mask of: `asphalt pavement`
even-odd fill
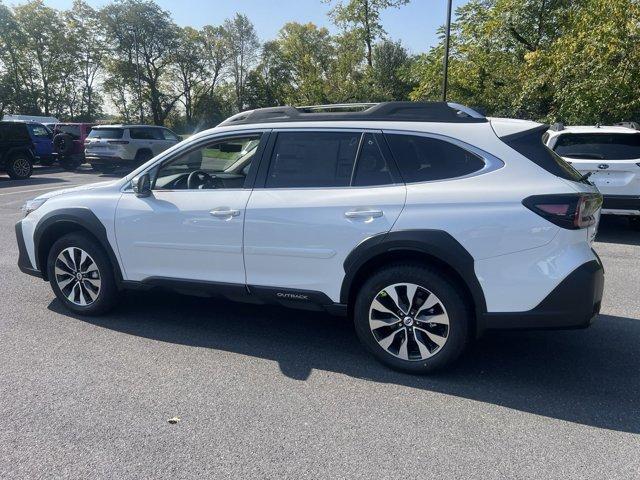
[[[640,232],[629,230],[623,218],[603,218],[595,247],[605,264],[606,282],[601,316],[591,328],[577,331],[503,332],[484,335],[451,370],[427,377],[404,375],[379,365],[362,350],[348,321],[328,315],[169,294],[128,293],[114,313],[99,318],[79,317],[65,312],[45,282],[19,273],[14,228],[23,202],[46,191],[108,179],[87,169],[72,173],[55,168],[38,168],[31,180],[16,182],[0,176],[0,479],[154,478],[282,478],[381,479],[385,478],[570,479],[640,479]]]

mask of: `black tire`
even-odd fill
[[[98,315],[106,313],[116,305],[119,296],[111,263],[104,249],[93,238],[83,233],[75,232],[66,235],[57,240],[50,249],[47,261],[47,269],[48,277],[55,295],[66,308],[76,313],[84,315]],[[60,253],[69,248],[76,248],[86,252],[97,268],[100,282],[96,297],[86,305],[81,305],[70,300],[68,296],[75,286],[59,285],[58,278],[61,282],[73,276],[56,275],[56,262]],[[88,293],[88,285],[80,287],[84,299],[91,299]],[[89,280],[88,273],[86,278],[90,283],[96,280]],[[79,291],[74,296],[79,297]],[[62,266],[58,264],[59,269]]]
[[[469,339],[469,327],[472,317],[472,309],[462,289],[436,268],[411,264],[394,264],[377,271],[364,283],[357,294],[354,307],[354,322],[357,335],[366,348],[382,363],[394,369],[410,373],[421,374],[431,372],[444,367],[456,360],[466,347]],[[416,335],[424,340],[423,332],[413,331],[413,327],[429,325],[429,328],[443,328],[442,332],[446,332],[446,340],[440,348],[435,343],[431,346],[433,354],[421,359],[421,352],[416,352],[418,344],[412,337],[411,344],[414,359],[405,360],[389,352],[379,344],[369,324],[369,314],[372,303],[383,289],[405,282],[419,286],[436,296],[440,303],[435,308],[443,307],[448,317],[448,327],[412,321],[412,327],[405,327],[401,320],[397,326],[398,334],[393,333],[395,327],[383,327],[381,336],[386,336],[389,331],[403,343],[409,339],[408,335]],[[395,322],[395,316],[388,316]]]
[[[81,164],[81,161],[80,161],[76,159],[68,158],[63,158],[59,160],[60,167],[67,171],[73,171],[77,169]]]
[[[8,175],[11,179],[22,180],[29,178],[32,174],[33,170],[33,162],[30,156],[25,153],[16,153],[8,160],[5,167]]]
[[[67,133],[60,133],[54,136],[53,142],[54,150],[59,156],[65,156],[70,155],[73,151],[74,145],[74,141],[73,136]]]

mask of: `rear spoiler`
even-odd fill
[[[550,129],[548,125],[538,123],[533,121],[523,120],[519,120],[504,118],[489,118],[491,126],[497,137],[504,141],[509,141],[524,135],[529,135],[539,130],[541,134]]]

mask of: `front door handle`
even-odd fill
[[[225,209],[215,209],[210,211],[209,213],[213,216],[219,218],[235,217],[239,215],[240,215],[240,211],[241,210],[224,208]]]
[[[383,215],[383,210],[354,210],[345,212],[344,216],[351,219],[358,218],[377,218]]]

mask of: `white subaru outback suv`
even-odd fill
[[[60,302],[73,312],[89,315],[104,313],[115,304],[119,291],[129,288],[163,288],[349,315],[364,346],[387,366],[411,372],[426,372],[452,362],[472,338],[487,329],[576,328],[588,326],[599,310],[604,281],[602,264],[590,246],[603,199],[596,189],[540,141],[548,126],[526,121],[488,118],[456,104],[390,102],[348,110],[281,107],[244,112],[165,151],[123,179],[43,195],[25,204],[26,217],[16,225],[21,270],[49,281]]]
[[[628,126],[565,126],[556,123],[545,136],[546,144],[582,174],[589,176],[589,181],[597,187],[604,197],[602,214],[627,215],[631,225],[640,229],[640,132],[634,128],[629,128],[632,124],[628,122]]]

